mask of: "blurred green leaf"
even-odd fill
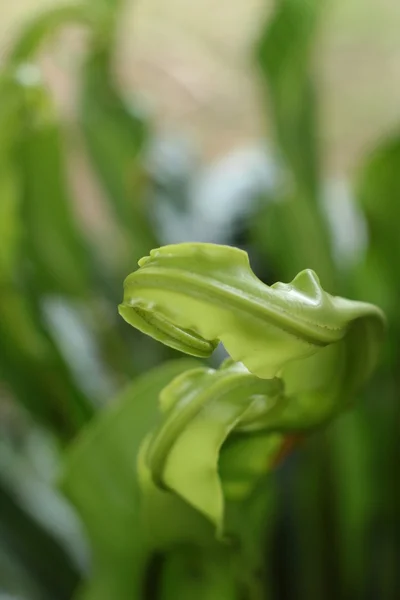
[[[400,261],[400,242],[397,225],[399,212],[398,201],[400,194],[400,136],[395,135],[378,146],[361,167],[355,187],[356,198],[363,210],[367,221],[369,242],[368,249],[364,264],[360,265],[356,276],[361,287],[359,292],[379,303],[389,316],[392,322],[397,324],[397,332],[400,325],[398,313],[397,298],[400,291],[398,272]]]
[[[15,496],[0,482],[0,529],[1,545],[5,545],[8,551],[31,578],[41,593],[40,598],[44,600],[69,599],[80,580],[80,574],[68,555],[54,537],[47,531],[27,512],[23,509]]]
[[[266,25],[257,46],[256,56],[265,89],[266,105],[271,107],[278,151],[283,164],[282,179],[276,193],[277,197],[266,206],[263,217],[256,223],[256,237],[277,266],[279,277],[291,278],[297,272],[305,268],[312,268],[318,272],[327,290],[332,292],[335,287],[335,274],[331,252],[328,229],[320,205],[320,177],[319,154],[317,142],[317,123],[315,91],[312,79],[312,50],[320,15],[324,6],[322,0],[279,0],[272,18]]]
[[[336,515],[334,517],[337,523],[337,537],[341,550],[338,555],[341,571],[340,584],[344,595],[360,599],[364,599],[369,580],[365,575],[368,569],[369,541],[375,516],[377,499],[380,493],[378,485],[374,489],[373,476],[373,454],[374,438],[371,425],[366,418],[366,412],[360,410],[349,413],[335,423],[329,433],[331,449],[335,491],[334,503]]]
[[[57,6],[53,8],[49,8],[39,14],[28,22],[28,23],[17,36],[8,60],[14,65],[29,62],[33,59],[35,54],[40,48],[46,37],[53,34],[61,27],[68,24],[74,23],[89,24],[91,23],[89,12],[82,3],[69,5]]]
[[[99,15],[102,15],[105,20],[108,16],[108,20],[112,19],[113,15],[114,17],[118,14],[118,10],[124,5],[124,0],[83,0],[84,4],[86,4],[91,13],[95,13]]]
[[[21,109],[23,102],[23,93],[8,76],[4,75],[0,83],[3,99],[0,108],[0,185],[3,189],[0,228],[4,228],[0,253],[0,333],[2,342],[0,346],[0,374],[31,413],[64,438],[73,435],[92,413],[90,403],[74,384],[68,370],[45,328],[37,306],[27,292],[24,267],[23,238],[21,195],[24,183],[17,168],[21,138]]]
[[[257,59],[271,104],[279,147],[291,170],[296,183],[307,194],[309,201],[315,201],[319,185],[319,157],[316,139],[316,106],[314,86],[312,80],[311,67],[313,45],[320,15],[325,3],[320,0],[278,0],[274,14],[264,29],[257,47]]]
[[[80,109],[80,120],[88,151],[95,171],[106,192],[108,200],[121,232],[125,236],[130,264],[136,262],[143,253],[149,250],[154,242],[154,234],[148,218],[144,192],[146,183],[142,162],[142,155],[148,136],[148,128],[144,119],[127,106],[120,96],[113,82],[110,49],[94,42],[94,46],[91,51],[84,68],[82,95]]]
[[[23,101],[23,98],[17,85],[13,78],[7,74],[2,74],[0,78],[0,92],[1,96],[0,115],[0,190],[1,194],[0,211],[0,235],[2,242],[0,246],[0,281],[2,287],[15,279],[16,266],[20,257],[20,250],[22,231],[19,215],[20,207],[19,201],[21,190],[21,183],[16,163],[17,153],[17,145],[21,129],[19,116]]]
[[[190,600],[241,600],[245,596],[243,590],[238,588],[236,579],[238,574],[242,569],[242,565],[235,565],[229,552],[217,551],[200,552],[189,551],[186,546],[167,555],[160,583],[160,590],[157,600],[175,600],[179,598],[190,598]]]
[[[0,348],[0,377],[8,383],[19,402],[39,421],[64,440],[74,436],[93,414],[93,407],[90,401],[76,386],[67,367],[44,326],[39,313],[27,301],[22,290],[10,289],[2,291],[0,303],[1,316],[0,323],[0,334],[2,341]]]
[[[25,356],[25,364],[33,377],[39,356],[44,354],[39,349],[42,328],[51,329],[43,323],[47,315],[38,314],[46,311],[49,297],[68,296],[70,300],[84,300],[92,314],[96,339],[102,358],[107,361],[118,377],[125,374],[132,375],[133,365],[123,339],[118,335],[114,309],[109,323],[104,317],[105,311],[99,301],[102,292],[104,301],[110,294],[107,285],[108,274],[99,267],[74,214],[65,173],[65,161],[61,127],[48,93],[43,86],[37,69],[30,64],[27,80],[27,66],[15,69],[15,74],[2,76],[5,84],[13,91],[3,93],[4,102],[2,115],[4,120],[1,169],[3,173],[0,183],[4,189],[1,210],[4,243],[0,251],[0,267],[3,271],[2,279],[8,282],[3,294],[7,305],[3,310],[4,318],[8,315],[9,321],[4,326],[14,338],[11,349],[16,343],[15,360],[19,354],[19,369]],[[54,365],[56,359],[50,357],[51,353],[61,356],[54,344],[46,341],[48,359]],[[41,404],[40,397],[49,397],[43,389],[37,396],[37,405]],[[34,400],[24,400],[27,407],[35,404]],[[13,107],[6,99],[15,97]],[[9,373],[11,362],[4,358]]]
[[[85,297],[91,293],[91,275],[90,252],[73,212],[73,204],[68,192],[64,163],[61,130],[49,95],[40,82],[40,77],[37,72],[37,84],[21,85],[24,106],[20,116],[22,129],[19,157],[20,179],[23,189],[21,212],[24,228],[26,248],[25,254],[31,261],[35,287],[42,293],[56,293]]]
[[[295,583],[293,587],[299,600],[319,600],[327,597],[333,587],[331,599],[335,598],[336,582],[328,578],[325,570],[330,568],[326,561],[325,548],[333,545],[334,541],[329,535],[329,525],[326,521],[327,516],[324,510],[324,496],[327,479],[327,450],[324,430],[308,437],[299,452],[299,459],[289,484],[289,513],[286,518],[293,517],[290,545],[295,554]],[[326,489],[326,494],[332,494],[331,489]],[[328,544],[323,543],[327,536]]]
[[[43,589],[35,580],[34,576],[27,571],[24,565],[22,565],[18,557],[0,541],[0,600],[43,600]]]
[[[214,543],[212,529],[203,518],[175,496],[157,490],[146,473],[141,473],[142,483],[147,487],[145,501],[141,500],[137,469],[139,449],[143,439],[159,420],[158,399],[159,392],[175,376],[196,364],[191,359],[167,363],[141,376],[116,398],[110,407],[97,417],[72,446],[67,454],[66,465],[62,481],[62,488],[76,507],[86,527],[92,547],[94,564],[93,576],[82,597],[99,600],[140,598],[144,583],[144,575],[152,549],[168,550],[175,544],[194,542],[201,545]]]
[[[398,375],[400,322],[397,302],[400,292],[399,278],[400,244],[397,228],[399,212],[398,200],[400,195],[400,137],[397,130],[377,146],[360,167],[355,186],[355,196],[366,217],[367,225],[368,245],[364,260],[358,265],[353,277],[355,292],[379,303],[387,313],[389,324],[388,332],[389,342],[386,348],[386,361],[371,392],[373,404],[379,397],[379,403],[368,415],[368,423],[373,433],[373,442],[369,454],[373,459],[373,492],[369,488],[369,498],[363,498],[364,502],[375,498],[378,506],[377,514],[370,516],[368,503],[362,507],[370,521],[365,523],[355,518],[353,512],[344,515],[348,519],[352,518],[364,539],[374,531],[376,536],[378,549],[369,553],[368,560],[376,560],[382,556],[382,572],[376,583],[377,594],[382,598],[395,599],[398,586],[397,569],[399,550],[396,532],[400,530],[399,504],[400,500],[400,487],[395,474],[400,453],[399,416],[399,379]],[[362,553],[358,561],[352,559],[353,581],[355,581],[367,559]],[[350,507],[358,500],[356,496]]]

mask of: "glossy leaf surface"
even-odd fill
[[[270,416],[280,410],[279,400],[283,390],[279,379],[267,380],[252,376],[242,365],[229,360],[218,371],[202,368],[188,371],[173,380],[161,393],[160,401],[163,418],[159,426],[152,435],[145,454],[153,479],[158,486],[173,491],[206,516],[216,525],[219,535],[223,533],[225,496],[236,501],[243,499],[249,495],[258,478],[269,470],[282,441],[282,436],[259,436]],[[231,435],[235,436],[226,452],[223,444]],[[244,433],[242,440],[234,435]]]
[[[314,272],[301,272],[291,284],[264,285],[252,272],[246,253],[234,248],[209,244],[181,244],[157,249],[139,262],[140,269],[126,278],[124,300],[119,312],[127,322],[168,345],[193,355],[207,356],[221,340],[234,360],[226,363],[217,371],[201,368],[186,373],[172,381],[161,393],[160,404],[163,415],[161,423],[145,445],[146,461],[154,481],[159,487],[174,491],[211,520],[221,536],[224,530],[225,497],[237,500],[246,497],[261,475],[270,469],[284,440],[282,433],[306,430],[322,424],[346,408],[376,363],[384,328],[384,317],[376,306],[332,296],[324,292]]]
[[[302,272],[289,284],[277,283],[272,286],[264,285],[251,270],[247,254],[235,248],[210,244],[178,244],[157,249],[139,262],[140,268],[126,278],[124,285],[124,299],[118,310],[127,322],[162,342],[184,352],[198,356],[208,356],[221,340],[233,359],[244,363],[251,373],[263,378],[269,378],[298,366],[304,369],[320,357],[322,365],[330,352],[334,354],[336,348],[345,349],[336,342],[346,346],[354,340],[360,349],[359,368],[367,375],[373,366],[383,330],[383,317],[379,309],[374,306],[329,295],[323,290],[315,273],[309,270]]]

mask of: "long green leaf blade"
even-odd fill
[[[87,60],[84,70],[83,88],[80,109],[80,120],[88,152],[95,171],[105,191],[112,211],[129,250],[129,260],[136,260],[154,244],[154,234],[149,222],[145,202],[145,177],[142,161],[142,156],[148,136],[147,123],[124,103],[113,82],[110,49],[95,44]]]
[[[312,52],[317,29],[325,3],[320,0],[279,0],[271,18],[266,24],[256,47],[256,59],[261,75],[264,92],[266,110],[271,109],[278,155],[283,166],[280,187],[276,191],[276,197],[266,205],[262,218],[258,218],[255,230],[261,247],[265,249],[268,257],[273,259],[275,269],[281,277],[293,277],[295,273],[308,267],[318,271],[328,290],[332,292],[336,283],[328,228],[321,206],[321,174],[319,159],[316,94],[312,70]]]

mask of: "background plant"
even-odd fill
[[[150,121],[128,103],[115,83],[111,61],[119,3],[94,2],[47,12],[20,34],[5,63],[1,75],[0,136],[1,320],[0,370],[2,382],[1,514],[0,579],[4,591],[28,598],[69,598],[88,571],[87,549],[76,517],[57,490],[56,479],[66,444],[82,430],[104,402],[130,391],[140,373],[177,355],[123,325],[116,313],[123,277],[133,269],[138,258],[160,243],[198,240],[238,244],[247,248],[258,275],[267,282],[288,281],[305,266],[316,269],[327,291],[376,302],[389,317],[389,338],[381,368],[355,409],[331,427],[308,438],[266,484],[261,515],[269,508],[270,519],[248,524],[261,532],[260,555],[272,598],[365,598],[371,589],[379,598],[397,598],[398,580],[399,491],[395,472],[398,453],[397,300],[397,262],[396,201],[398,194],[398,141],[395,133],[364,160],[353,186],[354,232],[362,221],[368,232],[368,246],[346,255],[340,235],[347,217],[331,208],[344,203],[338,195],[328,205],[320,167],[312,67],[313,45],[323,3],[282,0],[256,46],[255,57],[266,92],[265,109],[275,119],[275,157],[267,184],[251,187],[241,206],[236,197],[233,172],[225,177],[223,190],[229,206],[212,230],[200,209],[203,201],[196,164],[179,173],[152,151],[156,144]],[[49,91],[41,80],[36,58],[46,37],[68,22],[79,22],[88,34],[86,57],[82,69],[77,124],[86,152],[109,206],[110,235],[102,244],[87,233],[73,208],[65,161],[71,147]],[[102,461],[87,465],[88,473],[111,472],[121,463],[121,478],[115,473],[115,501],[129,497],[129,481],[124,475],[124,440],[131,443],[130,428],[118,443],[104,443]],[[134,525],[116,510],[109,524],[95,522],[95,505],[89,498],[85,526],[102,542]],[[159,587],[174,597],[174,585],[187,570],[181,550],[162,569],[156,559],[155,569],[164,583]],[[104,577],[119,581],[118,569],[131,569],[130,546],[105,558]],[[215,558],[216,570],[204,565],[202,581],[218,579],[220,557]],[[171,376],[166,365],[161,388]],[[138,390],[148,398],[155,392]],[[193,581],[185,583],[193,595]],[[149,582],[148,597],[155,597]]]

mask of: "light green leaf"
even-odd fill
[[[121,316],[130,324],[158,340],[181,351],[198,356],[210,355],[218,341],[222,341],[234,360],[241,362],[258,377],[269,378],[279,373],[293,381],[295,371],[312,369],[317,377],[313,385],[326,384],[323,374],[317,375],[319,369],[326,364],[327,372],[324,376],[329,376],[329,354],[336,354],[335,348],[340,348],[342,354],[346,348],[355,345],[360,354],[353,354],[350,379],[363,381],[374,366],[383,332],[383,314],[375,306],[330,295],[323,290],[315,273],[309,270],[302,272],[289,284],[277,283],[270,287],[262,283],[251,270],[247,254],[240,250],[225,246],[195,243],[166,246],[153,251],[139,262],[140,268],[126,278],[124,285],[124,299],[119,308]]]
[[[161,389],[180,373],[196,365],[193,360],[172,361],[150,371],[131,384],[109,407],[96,417],[68,451],[62,483],[62,487],[77,509],[84,522],[92,546],[94,566],[92,579],[83,597],[99,600],[140,598],[145,569],[153,549],[167,550],[177,543],[213,544],[212,529],[203,518],[175,495],[158,490],[151,481],[146,469],[141,467],[141,489],[138,480],[139,449],[144,438],[159,421],[158,398]]]
[[[311,270],[300,273],[291,284],[278,283],[270,287],[262,283],[251,270],[246,252],[234,248],[209,244],[182,244],[158,249],[139,261],[140,269],[126,278],[124,300],[119,309],[125,321],[160,341],[189,354],[205,356],[221,341],[236,362],[228,361],[217,371],[204,368],[190,371],[173,380],[161,393],[160,406],[163,413],[162,421],[147,441],[143,451],[154,482],[158,487],[173,491],[213,522],[219,535],[224,533],[225,500],[240,501],[247,496],[261,476],[269,470],[284,440],[282,433],[308,430],[324,423],[346,408],[375,365],[384,330],[384,317],[376,306],[332,296],[323,291],[316,275]]]
[[[160,400],[164,415],[162,422],[151,437],[146,453],[148,463],[153,479],[158,486],[172,490],[205,515],[216,525],[218,534],[222,536],[225,499],[218,469],[221,447],[232,432],[252,432],[265,428],[265,423],[269,416],[281,410],[278,401],[282,395],[282,385],[279,379],[267,380],[258,378],[250,374],[243,366],[228,360],[219,371],[203,368],[189,371],[174,379],[161,393]],[[255,479],[269,470],[268,457],[277,452],[280,440],[272,439],[272,447],[268,439],[255,446],[252,438],[247,435],[247,443],[239,444],[240,452],[250,460],[235,464],[237,448],[230,447],[229,459],[221,465],[228,497],[238,500],[248,495]]]

